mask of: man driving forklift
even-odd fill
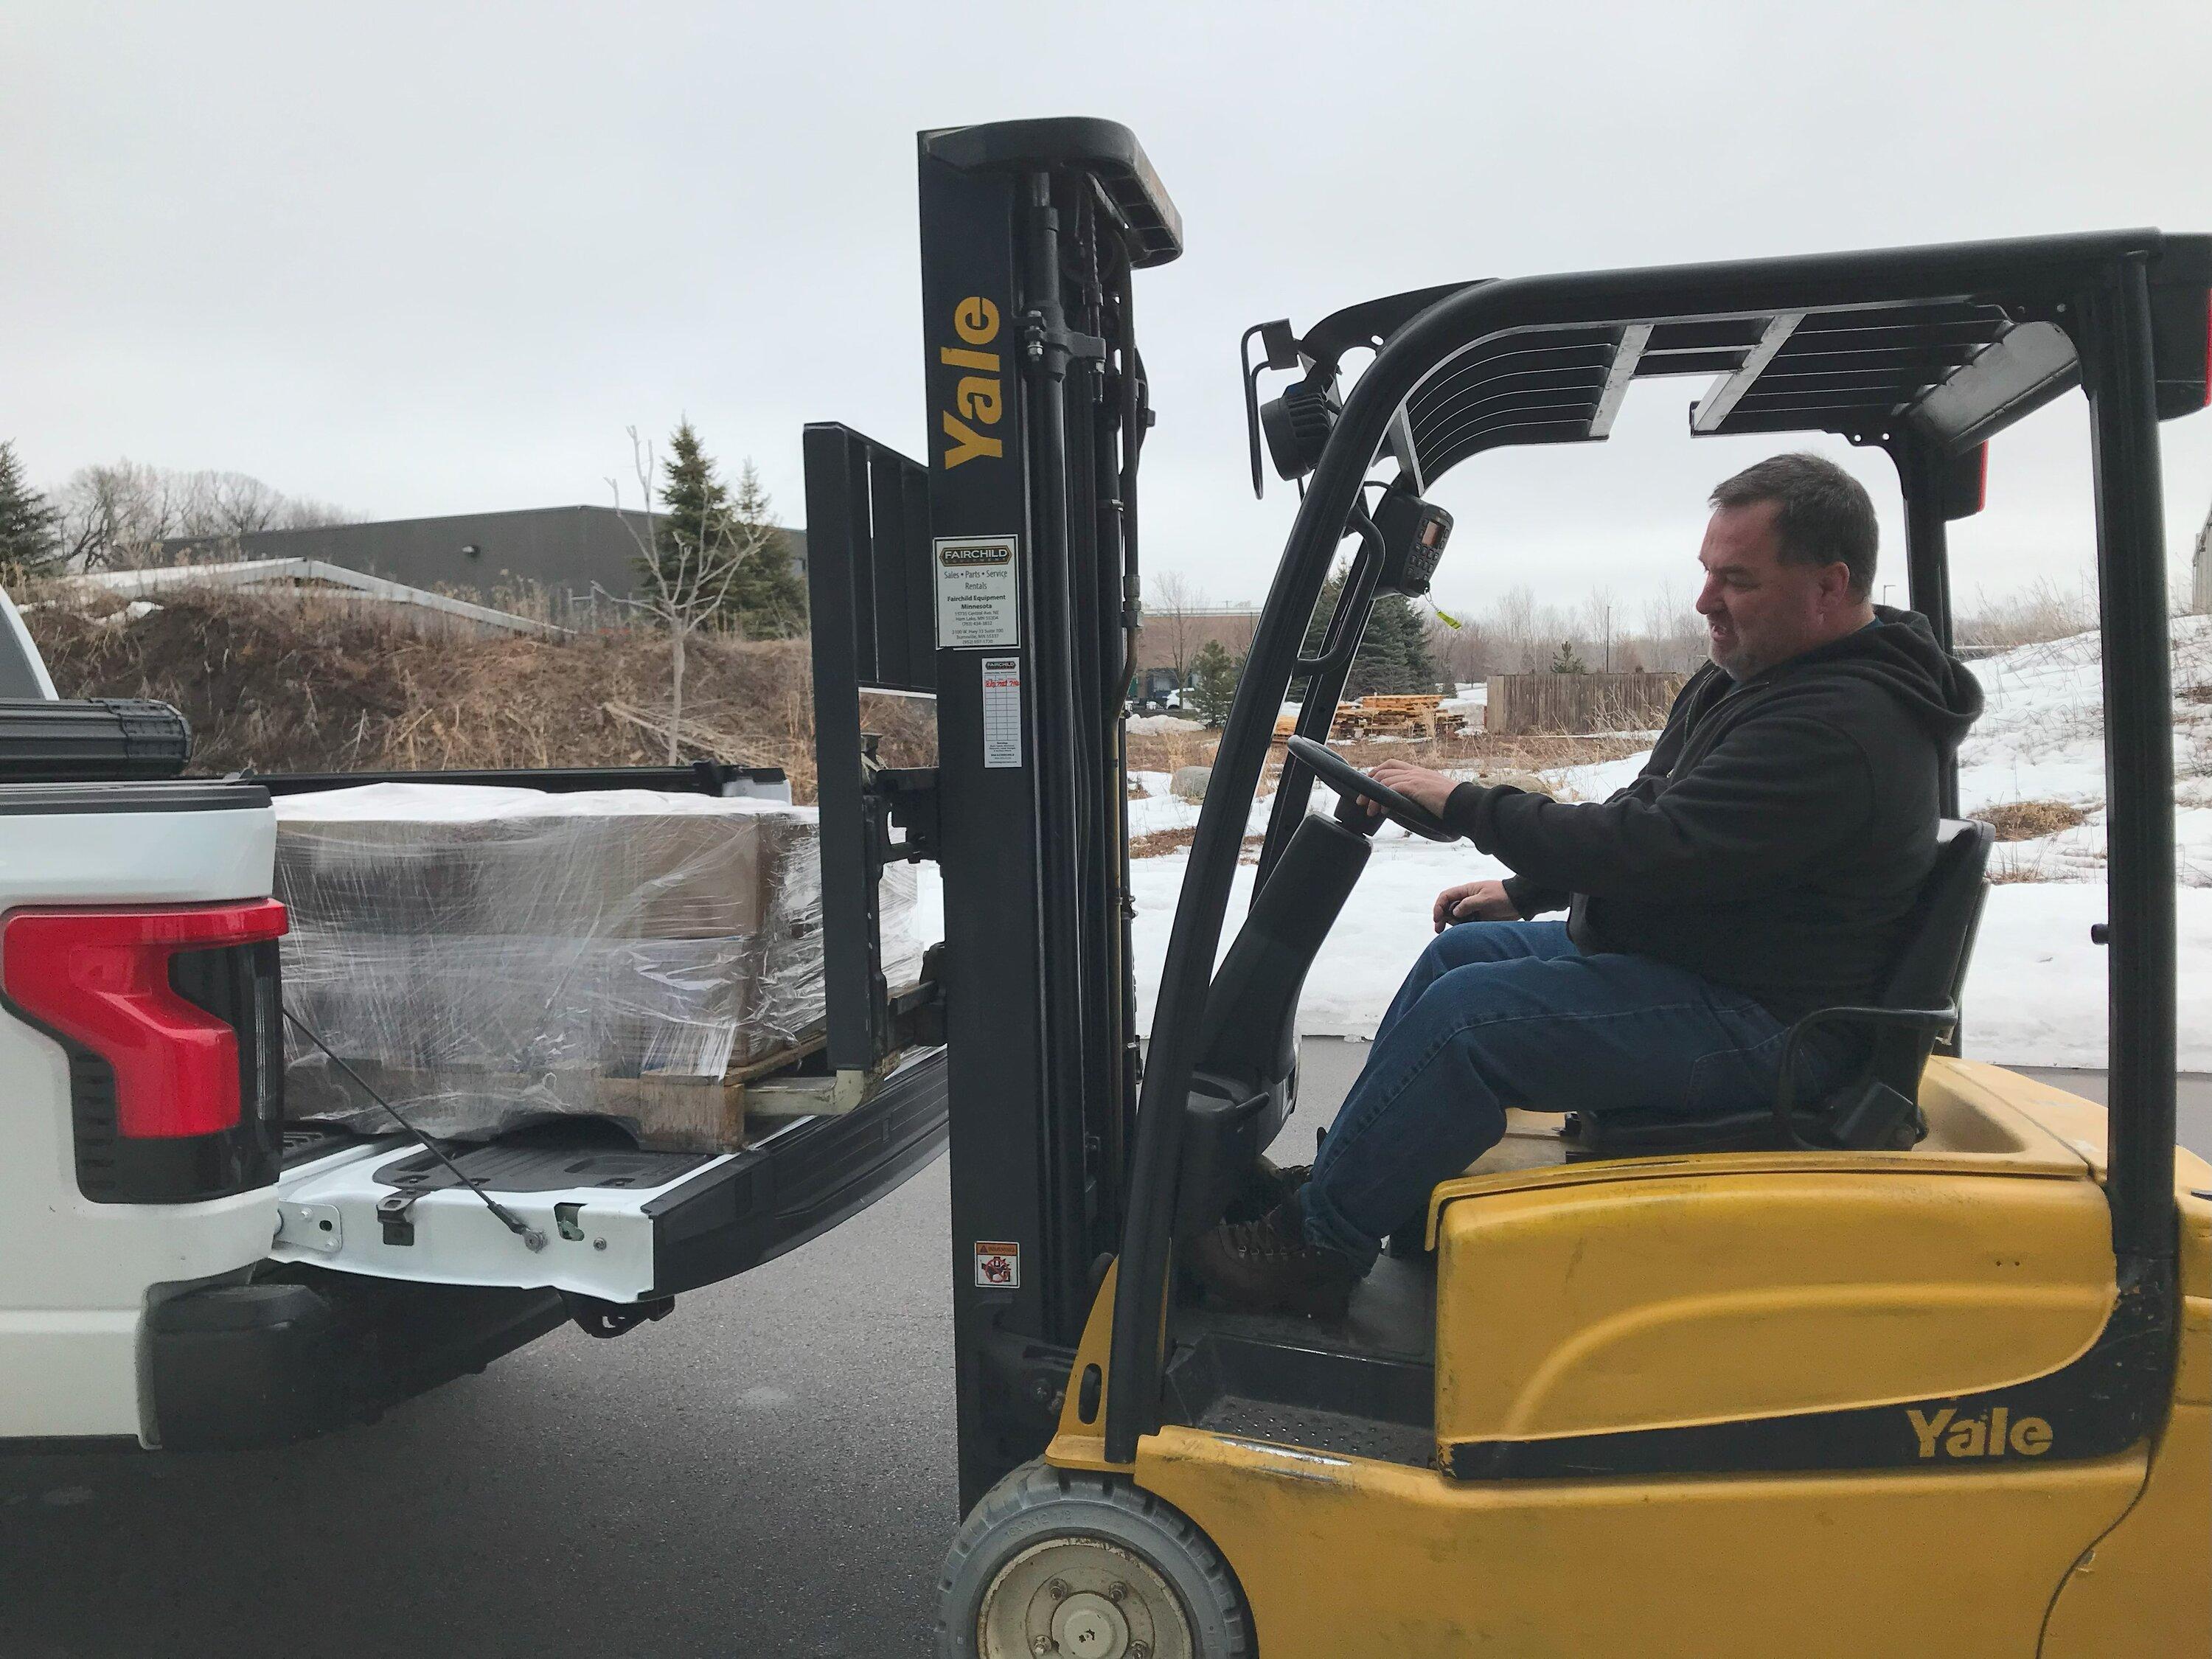
[[[935,1005],[945,1050],[962,1525],[939,1580],[938,1651],[947,1659],[1297,1659],[1376,1652],[2151,1659],[2206,1649],[2212,1169],[2178,1149],[2173,701],[2159,428],[2212,403],[2212,239],[2141,229],[1465,282],[1355,301],[1301,331],[1278,319],[1244,337],[1249,450],[1304,490],[1213,760],[1139,1055],[1123,714],[1139,586],[1138,459],[1152,417],[1131,293],[1182,251],[1181,218],[1127,129],[1071,118],[931,131],[918,141],[931,449],[918,460],[834,422],[807,429],[808,517],[824,874],[827,1066],[860,1094],[891,1049],[870,926],[884,860],[933,856],[944,872],[945,936]],[[1471,790],[1457,825],[1327,746],[1332,713],[1377,601],[1428,591],[1450,523],[1429,495],[1462,463],[1538,444],[1601,442],[1635,383],[1698,375],[1692,436],[1820,433],[1886,454],[1898,470],[1910,602],[1940,646],[1952,639],[1948,526],[1979,511],[1990,440],[2078,388],[2090,422],[2106,775],[2105,910],[2088,936],[2107,960],[2112,1109],[1955,1052],[1959,992],[1983,902],[1989,827],[1956,817],[1954,743],[1973,690],[1908,617],[1866,605],[1873,536],[1808,536],[1792,490],[1774,481],[1724,501],[1711,545],[1716,651],[1635,791],[1601,806]],[[1261,1158],[1297,1104],[1301,990],[1373,854],[1371,803],[1425,839],[1475,837],[1540,895],[1577,898],[1568,956],[1445,969],[1383,1039],[1318,1180],[1370,1248],[1409,1215],[1349,1192],[1369,1153],[1455,1165],[1482,1140],[1509,1089],[1572,1118],[1520,1114],[1492,1149],[1426,1193],[1417,1261],[1380,1261],[1342,1320],[1246,1312],[1184,1293],[1192,1250],[1230,1210],[1280,1197]],[[1772,1098],[1730,1112],[1756,1039],[1637,1040],[1633,1091],[1584,1073],[1622,1067],[1600,1007],[1528,1054],[1510,1019],[1450,1019],[1425,1056],[1420,1005],[1464,978],[1675,972],[1746,1022],[1850,994],[1896,940],[1874,993],[1793,1018],[1780,1051],[1837,1028],[1875,1033],[1850,1078],[1809,1100],[1779,1052]],[[860,685],[936,695],[938,765],[870,765],[857,714]],[[1243,918],[1229,927],[1254,809],[1285,698],[1305,683]],[[1312,637],[1324,584],[1357,538],[1327,629]]]
[[[1699,556],[1711,660],[1683,686],[1643,775],[1603,803],[1569,803],[1388,760],[1372,775],[1510,866],[1512,877],[1449,887],[1434,903],[1437,932],[1395,996],[1307,1179],[1260,1219],[1224,1223],[1194,1243],[1189,1267],[1218,1301],[1249,1310],[1338,1316],[1391,1233],[1418,1227],[1432,1190],[1501,1139],[1508,1109],[1600,1111],[1624,1104],[1689,1115],[1759,1109],[1774,1097],[1790,1024],[1812,1009],[1870,1001],[1897,952],[1936,854],[1941,776],[1983,703],[1979,686],[1918,614],[1871,604],[1879,528],[1869,495],[1844,469],[1814,454],[1793,453],[1762,460],[1718,485]],[[1863,1039],[1838,1030],[1802,1045],[1793,1068],[1802,1097],[1826,1092],[1862,1060]],[[1566,921],[1532,919],[1565,908]]]

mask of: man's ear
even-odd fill
[[[1822,609],[1832,614],[1847,610],[1856,603],[1850,591],[1851,580],[1850,566],[1839,561],[1822,568],[1818,575]]]

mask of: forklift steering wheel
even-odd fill
[[[1461,835],[1432,813],[1356,768],[1324,744],[1299,735],[1288,738],[1288,751],[1339,794],[1338,822],[1370,836],[1380,823],[1359,804],[1370,801],[1382,809],[1382,814],[1410,832],[1432,841],[1449,842],[1461,839]]]

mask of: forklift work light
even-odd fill
[[[1269,453],[1279,476],[1285,480],[1298,480],[1311,471],[1317,464],[1342,406],[1331,380],[1310,377],[1289,386],[1279,398],[1267,402],[1260,410],[1260,421]]]

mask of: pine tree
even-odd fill
[[[792,568],[786,537],[773,523],[771,501],[750,459],[742,466],[731,512],[738,527],[739,543],[750,550],[732,586],[730,599],[731,620],[750,638],[781,638],[805,633],[809,606],[805,583]]]
[[[667,756],[671,765],[679,761],[690,635],[725,615],[737,576],[750,548],[744,541],[726,493],[688,418],[672,436],[672,456],[665,463],[660,487],[662,511],[650,518],[651,535],[633,532],[638,549],[639,592],[622,601],[665,626],[669,635],[671,684]],[[649,508],[653,493],[653,451],[631,427],[629,433],[637,479]]]
[[[659,514],[655,522],[652,552],[662,581],[672,588],[690,592],[720,586],[729,561],[739,553],[738,528],[728,492],[688,417],[680,422],[671,439],[671,453],[662,464]],[[654,571],[641,562],[641,573],[650,578]]]
[[[1345,687],[1344,696],[1353,700],[1370,694],[1397,695],[1425,693],[1434,691],[1438,678],[1424,621],[1404,594],[1385,593],[1376,601]],[[1303,646],[1303,655],[1318,653],[1331,619],[1344,593],[1346,573],[1341,569],[1328,579],[1320,596]]]
[[[1556,674],[1582,674],[1589,672],[1587,665],[1578,657],[1571,641],[1563,641],[1547,671]]]
[[[1244,664],[1243,658],[1233,658],[1219,641],[1208,640],[1200,646],[1192,659],[1190,683],[1183,701],[1209,727],[1222,727],[1230,714]]]
[[[1438,680],[1423,619],[1406,595],[1389,592],[1376,604],[1359,657],[1354,659],[1355,695],[1364,696],[1372,692],[1392,696],[1434,692]]]
[[[58,566],[65,552],[60,532],[62,513],[40,493],[29,485],[10,441],[0,441],[0,569],[12,574],[44,573]]]

